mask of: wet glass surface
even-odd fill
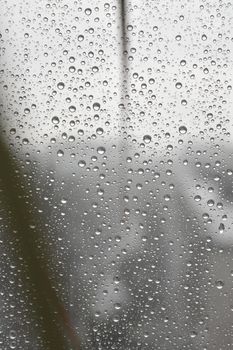
[[[44,339],[43,316],[37,317],[38,287],[44,293],[41,298],[51,304],[61,323],[57,332],[71,339],[66,349],[101,350],[200,350],[225,350],[233,348],[233,296],[232,292],[233,274],[233,138],[232,100],[233,36],[232,3],[227,1],[164,1],[65,1],[61,0],[43,1],[2,0],[0,17],[1,63],[0,79],[1,101],[1,137],[15,162],[16,169],[8,172],[5,152],[1,151],[1,185],[0,265],[1,269],[0,297],[1,309],[0,349],[59,349]],[[26,267],[36,261],[41,265],[48,275],[50,288],[44,273]],[[15,218],[18,209],[14,205],[16,197],[20,199],[21,215]],[[17,197],[9,195],[15,184]],[[47,322],[57,324],[56,316]],[[60,302],[52,302],[55,293]],[[28,234],[22,244],[23,231]]]

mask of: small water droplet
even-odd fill
[[[183,99],[182,101],[181,99],[181,104],[184,106],[188,105],[187,104],[187,100]]]
[[[214,204],[214,200],[211,200],[211,199],[207,201],[207,205],[210,207],[212,207]]]
[[[181,39],[181,35],[178,35],[175,37],[176,41],[180,41]]]
[[[59,157],[63,157],[64,156],[64,152],[62,150],[58,150],[57,155]]]
[[[192,331],[190,334],[191,339],[192,338],[195,338],[197,336],[197,332],[196,331]]]
[[[175,86],[177,89],[181,89],[182,85],[180,82],[177,82],[175,85]]]
[[[24,138],[22,141],[23,144],[26,145],[30,142],[29,141],[27,138]]]
[[[74,106],[70,106],[69,109],[70,112],[73,113],[76,111],[76,107]]]
[[[215,282],[216,288],[217,286],[217,289],[221,290],[223,288],[224,284],[225,283],[221,280],[219,280]]]
[[[70,66],[69,68],[69,72],[74,73],[76,70],[77,69],[73,66]]]
[[[58,125],[60,121],[58,117],[56,116],[55,115],[52,119],[52,123],[56,125],[57,123]]]
[[[144,135],[143,140],[146,144],[150,143],[151,141],[151,136],[149,135]]]
[[[104,131],[103,128],[100,127],[96,129],[96,132],[98,135],[102,135]]]
[[[96,102],[93,104],[93,108],[96,112],[97,111],[100,109],[100,104]]]
[[[220,223],[219,227],[219,231],[221,235],[223,233],[225,229],[225,225],[222,223]]]
[[[79,167],[85,167],[86,166],[86,162],[84,160],[80,160],[78,163]]]
[[[114,306],[115,309],[117,310],[121,309],[121,304],[119,303],[115,303]]]
[[[97,148],[97,153],[101,155],[105,153],[106,149],[103,147],[101,146]]]
[[[90,14],[91,16],[92,10],[90,8],[86,8],[85,10],[85,14],[89,16]]]
[[[186,134],[187,132],[187,128],[184,126],[180,126],[179,129],[179,133],[182,134]]]

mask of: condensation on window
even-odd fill
[[[113,0],[108,2],[72,0],[1,0],[0,29],[0,128],[0,180],[1,184],[0,245],[0,302],[1,308],[0,349],[143,350],[227,350],[233,348],[233,251],[233,124],[232,113],[233,31],[232,2],[223,0]]]

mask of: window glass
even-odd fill
[[[232,290],[233,277],[232,246],[233,240],[232,79],[233,64],[232,5],[231,1],[162,0],[82,1],[64,0],[42,1],[2,0],[0,17],[1,63],[0,78],[1,150],[1,228],[0,232],[1,260],[0,306],[1,310],[0,349],[42,349],[145,350],[158,349],[223,350],[232,348],[233,295]]]

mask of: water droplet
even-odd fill
[[[119,303],[115,303],[114,306],[115,309],[117,310],[121,309],[121,304]]]
[[[76,111],[76,107],[74,106],[70,106],[69,109],[70,112],[73,113]]]
[[[211,200],[211,199],[207,201],[207,205],[210,207],[212,207],[214,204],[214,200]]]
[[[100,70],[99,69],[97,66],[93,66],[92,69],[93,72],[96,73]]]
[[[75,138],[72,134],[70,137],[69,135],[68,141],[70,142],[74,142],[75,140]]]
[[[170,201],[171,197],[170,195],[166,194],[164,197],[165,202],[166,201]]]
[[[176,41],[180,41],[181,39],[181,35],[178,35],[175,37]]]
[[[136,187],[139,191],[140,190],[143,188],[142,184],[138,183],[137,185],[136,183]]]
[[[191,339],[192,338],[195,338],[197,336],[197,332],[196,331],[192,331],[190,334]]]
[[[23,144],[26,145],[30,142],[29,141],[27,138],[24,138],[22,141]]]
[[[182,85],[180,82],[177,82],[175,85],[175,86],[177,89],[181,89]]]
[[[86,8],[85,10],[85,14],[89,16],[90,14],[91,16],[92,10],[90,8]]]
[[[101,155],[105,153],[106,149],[103,147],[101,146],[97,148],[97,153]]]
[[[187,104],[187,100],[183,99],[182,101],[181,99],[181,104],[184,106],[188,105]]]
[[[78,163],[79,167],[85,167],[86,166],[86,162],[84,160],[80,160]]]
[[[52,119],[52,123],[56,125],[57,123],[58,125],[60,121],[58,117],[56,116],[55,115]]]
[[[219,227],[219,231],[221,235],[223,233],[225,229],[225,225],[222,223],[220,223]]]
[[[149,144],[151,141],[151,136],[149,135],[144,135],[143,140],[146,144]]]
[[[98,135],[102,135],[104,131],[103,128],[100,127],[96,129],[96,132]]]
[[[185,66],[186,64],[186,60],[181,60],[180,63],[181,66]]]
[[[57,86],[59,90],[63,90],[65,86],[66,85],[62,82],[59,82],[57,85]]]
[[[70,62],[73,63],[75,62],[75,57],[71,56],[69,59]]]
[[[57,155],[59,157],[63,157],[64,156],[64,152],[62,150],[58,150]]]
[[[74,73],[76,70],[77,69],[73,66],[70,66],[69,68],[69,72]]]
[[[224,284],[225,283],[221,280],[219,280],[215,282],[216,288],[217,286],[217,289],[221,290],[223,288]]]
[[[10,336],[9,334],[10,339],[16,339],[16,331],[14,330],[10,330]]]
[[[116,323],[118,323],[120,321],[120,317],[117,315],[113,317],[113,321]]]
[[[100,104],[96,102],[93,104],[93,108],[96,112],[97,111],[100,109]]]
[[[187,132],[187,128],[184,126],[180,126],[179,129],[179,133],[182,134],[186,134]]]
[[[102,189],[98,189],[97,194],[100,196],[104,195],[104,190]]]
[[[10,130],[10,134],[14,135],[16,133],[16,129],[15,128],[11,128]]]
[[[101,236],[102,230],[101,229],[97,229],[95,232],[95,235],[99,236],[100,234]]]

